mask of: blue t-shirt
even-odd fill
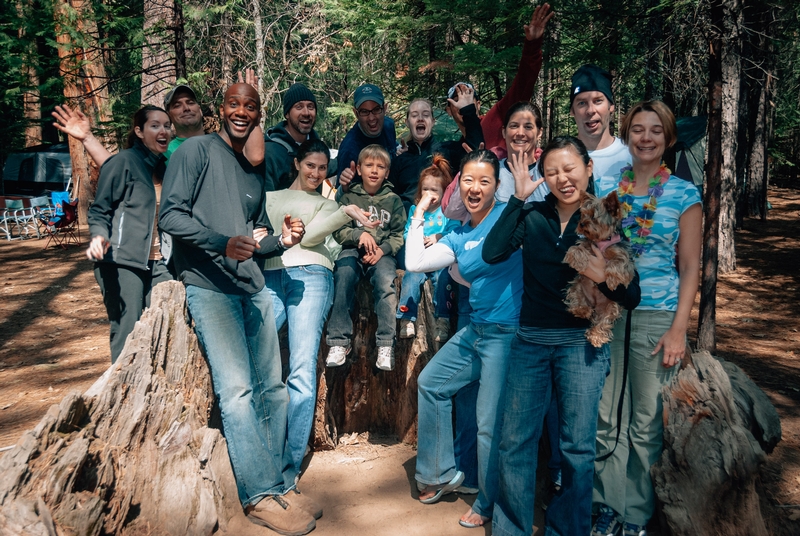
[[[445,217],[440,206],[434,212],[424,212],[424,222],[423,233],[426,237],[438,234],[446,235],[451,231],[461,226],[461,223],[456,220],[451,220]],[[416,207],[416,205],[411,205],[405,227],[404,232],[404,240],[407,240],[409,230]]]
[[[697,188],[693,183],[671,175],[664,187],[664,192],[657,200],[657,206],[651,234],[647,238],[646,251],[635,259],[636,268],[640,276],[641,301],[637,309],[676,311],[678,305],[679,277],[675,265],[676,247],[680,233],[679,222],[681,215],[690,207],[701,202],[701,197]],[[619,176],[603,176],[596,185],[598,195],[603,197],[619,187]],[[649,200],[649,196],[634,196],[632,212],[636,214],[642,209],[642,205]]]
[[[459,271],[462,277],[471,284],[470,293],[470,304],[473,310],[471,317],[472,323],[487,324],[519,325],[523,289],[522,250],[517,250],[505,262],[489,265],[482,260],[482,251],[485,238],[503,211],[505,204],[496,203],[494,208],[477,227],[473,228],[466,224],[454,230],[442,238],[440,243],[449,247],[456,255]]]

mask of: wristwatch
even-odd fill
[[[289,249],[284,243],[283,234],[279,235],[278,243],[281,248],[285,251],[285,250]]]

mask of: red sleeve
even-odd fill
[[[502,99],[497,102],[481,120],[481,124],[484,136],[485,146],[488,150],[498,145],[505,148],[505,144],[502,134],[502,122],[509,108],[517,102],[530,100],[542,65],[542,51],[543,37],[532,41],[525,39],[517,72],[511,85]]]

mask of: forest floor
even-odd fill
[[[768,221],[746,220],[737,235],[737,271],[720,276],[717,292],[717,355],[738,364],[767,394],[781,417],[783,438],[762,468],[760,483],[763,514],[771,535],[786,536],[800,534],[800,236],[800,189],[772,188],[769,195],[773,208]],[[0,241],[0,449],[14,444],[25,429],[33,428],[51,404],[57,404],[69,391],[87,389],[109,364],[107,319],[90,264],[81,248],[43,250],[44,240]],[[320,536],[346,535],[445,535],[470,533],[457,525],[457,518],[466,511],[475,496],[450,496],[433,507],[419,504],[412,492],[415,452],[412,446],[373,439],[326,452],[313,453],[300,486],[324,505],[325,513],[314,533]],[[689,341],[695,341],[694,327]],[[692,326],[696,326],[696,306]]]

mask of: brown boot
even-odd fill
[[[290,503],[294,506],[299,508],[305,512],[312,515],[316,519],[322,518],[323,510],[321,506],[308,496],[295,489],[285,494],[282,498]]]
[[[281,496],[267,496],[254,506],[248,507],[247,512],[248,518],[254,523],[267,527],[284,536],[301,536],[307,534],[315,528],[316,524],[314,517],[303,510],[297,505],[286,500]]]

